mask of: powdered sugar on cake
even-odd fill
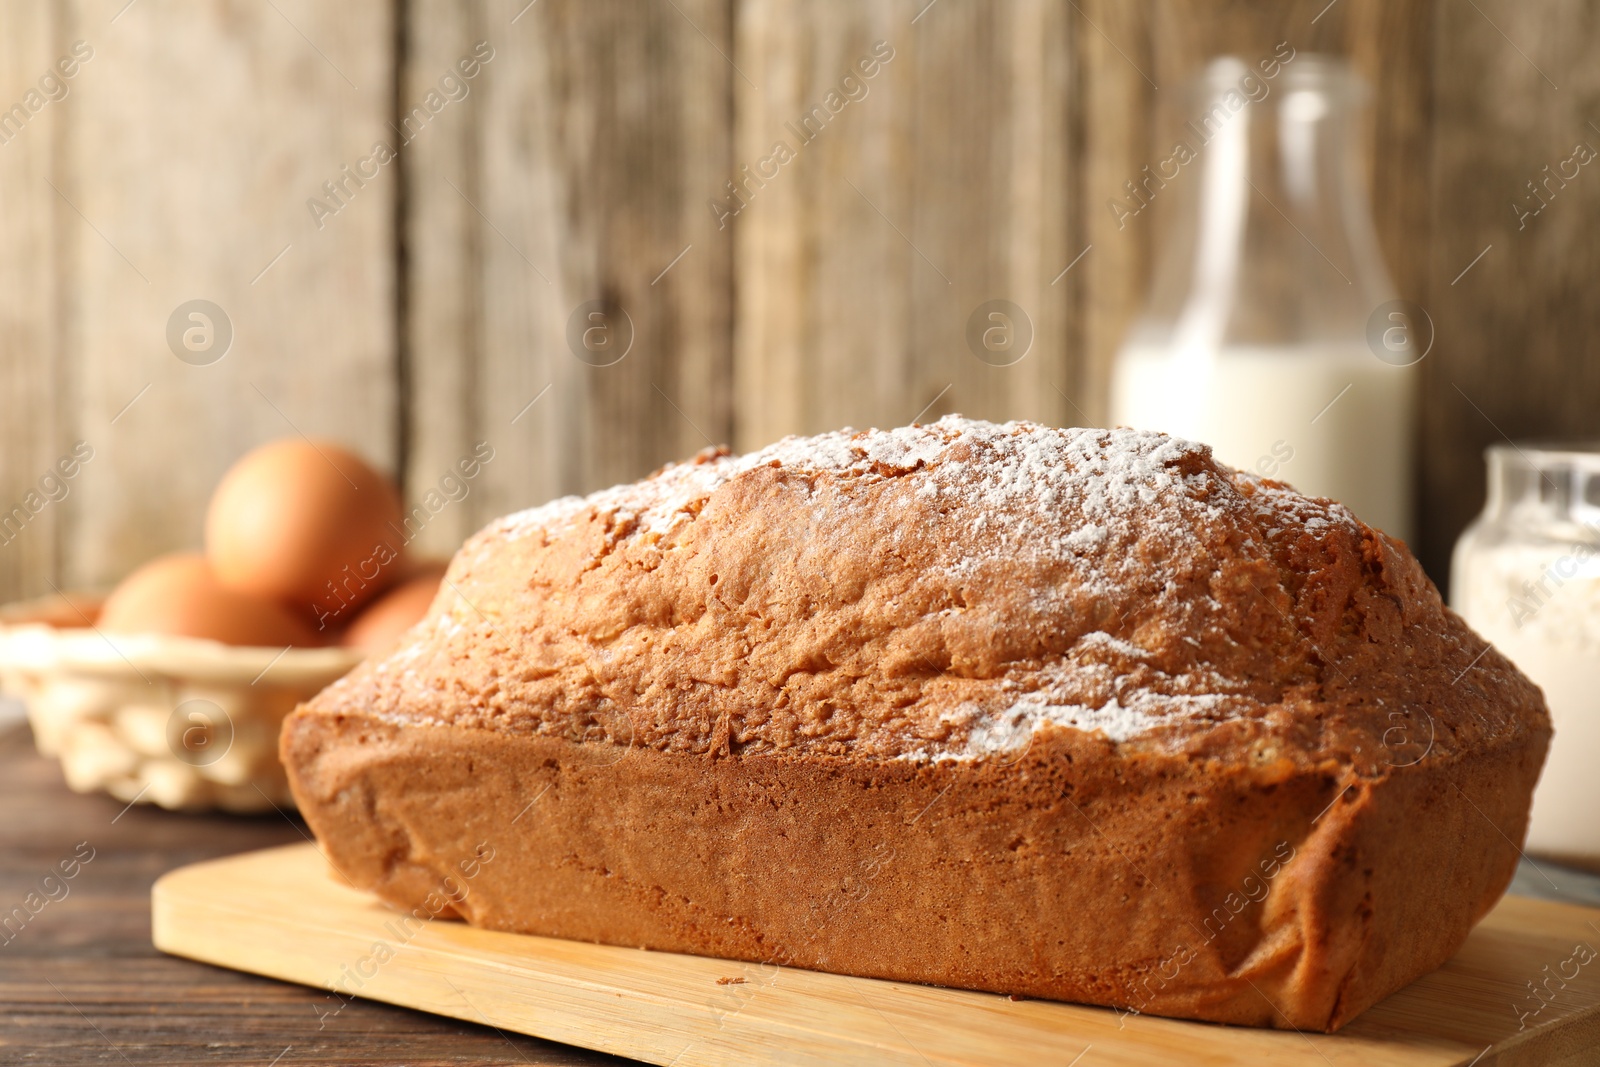
[[[1053,548],[1099,543],[1106,526],[1128,521],[1130,509],[1153,502],[1180,488],[1169,464],[1187,453],[1210,453],[1206,447],[1161,434],[1130,430],[1056,429],[1020,422],[994,424],[950,414],[932,425],[854,432],[848,429],[811,437],[789,437],[756,452],[736,457],[707,450],[688,462],[669,465],[650,478],[581,497],[569,496],[505,517],[490,528],[512,539],[560,527],[585,514],[613,512],[631,521],[630,535],[658,539],[693,518],[697,506],[721,485],[746,472],[771,464],[799,472],[870,478],[927,472],[920,494],[945,497],[970,510],[977,524],[1002,515],[1009,524],[1019,506],[1048,520],[1065,497],[1072,496],[1097,522],[1069,530],[1056,521],[1049,533]],[[955,460],[950,454],[963,444],[971,449],[971,461]]]
[[[972,535],[950,549],[949,573],[981,581],[986,568],[1031,555],[1072,562],[1079,589],[1112,597],[1149,577],[1150,565],[1126,550],[1136,542],[1167,541],[1177,550],[1210,512],[1242,506],[1239,494],[1211,462],[1207,447],[1165,435],[1130,430],[1056,429],[1018,421],[999,425],[950,415],[931,425],[788,438],[743,457],[707,450],[689,461],[668,466],[647,480],[581,497],[568,497],[506,517],[491,526],[480,546],[538,535],[552,538],[586,516],[605,516],[618,538],[664,543],[695,518],[714,491],[745,473],[772,466],[796,476],[827,475],[837,484],[859,484],[911,476],[917,499],[961,515]],[[1176,718],[1225,715],[1231,698],[1199,690],[1192,679],[1176,678],[1156,688],[1117,685],[1116,671],[1099,661],[1136,665],[1143,650],[1107,633],[1092,631],[1081,636],[1067,662],[1033,669],[1002,687],[1011,697],[965,718],[966,749],[934,746],[940,758],[972,758],[1010,750],[1044,725],[1068,726],[1124,742]],[[1085,699],[1086,678],[1100,695]],[[1058,594],[1040,589],[1041,599]]]

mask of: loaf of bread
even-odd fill
[[[1254,1025],[1331,1030],[1447,959],[1509,883],[1551,728],[1539,690],[1449,610],[1407,549],[1334,504],[1217,464],[1206,446],[1147,432],[991,424],[951,416],[929,426],[791,439],[741,458],[710,450],[636,484],[555,502],[493,522],[459,551],[429,615],[385,658],[365,663],[287,719],[281,749],[300,808],[337,869],[390,902],[499,929]]]

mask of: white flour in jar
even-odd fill
[[[1463,546],[1454,564],[1453,605],[1473,627],[1543,689],[1556,732],[1535,794],[1526,848],[1530,851],[1600,866],[1600,686],[1600,549],[1573,543],[1548,543],[1540,545]]]

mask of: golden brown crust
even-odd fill
[[[1409,553],[1341,508],[1214,464],[1206,447],[1135,431],[1064,430],[946,420],[927,428],[789,441],[747,458],[705,454],[641,483],[492,523],[459,553],[431,613],[397,652],[356,670],[290,717],[282,746],[302,810],[346,875],[410,907],[482,839],[504,856],[457,906],[476,922],[495,927],[1098,1003],[1229,1022],[1331,1029],[1448,956],[1508,882],[1550,728],[1538,691],[1448,610]]]

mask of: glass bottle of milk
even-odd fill
[[[1342,500],[1363,520],[1401,539],[1409,537],[1415,365],[1431,343],[1431,323],[1414,321],[1415,305],[1398,302],[1379,250],[1365,195],[1358,123],[1365,87],[1344,62],[1284,47],[1252,64],[1228,56],[1212,61],[1186,96],[1186,113],[1171,152],[1143,171],[1110,206],[1126,230],[1150,207],[1165,216],[1156,236],[1156,271],[1149,300],[1115,360],[1112,387],[1112,424],[1159,430],[1210,444],[1221,462],[1289,483],[1305,493]]]

